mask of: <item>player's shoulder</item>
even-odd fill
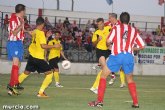
[[[94,33],[95,34],[97,34],[101,31],[97,28]]]

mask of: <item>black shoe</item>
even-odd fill
[[[16,95],[20,95],[19,91],[14,87],[13,87],[8,84],[7,86],[8,94],[9,95],[11,96],[12,94]]]
[[[102,108],[103,107],[103,103],[98,101],[93,101],[87,104],[92,107],[97,107]]]
[[[139,105],[132,105],[132,108],[139,108]]]
[[[14,88],[21,91],[22,90],[24,90],[24,87],[20,86],[20,84],[17,84]]]

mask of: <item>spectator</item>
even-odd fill
[[[147,45],[148,46],[152,46],[151,42],[152,44],[152,40],[150,39],[150,35],[147,35],[147,39],[146,37],[145,42]]]
[[[91,21],[89,19],[87,23],[85,26],[85,27],[88,31],[91,27]]]
[[[56,26],[57,30],[62,31],[63,25],[61,21],[61,20],[60,18]]]
[[[45,25],[47,30],[49,30],[53,29],[53,27],[49,21],[47,16],[46,18],[45,16]]]
[[[159,24],[158,27],[156,30],[156,35],[160,36],[161,30],[161,29]]]
[[[29,30],[28,31],[30,30],[30,25],[28,23],[27,16],[25,16],[24,19],[24,26],[25,30]]]
[[[165,24],[164,26],[163,24],[162,29],[163,36],[165,36]]]
[[[72,25],[73,31],[77,31],[78,30],[78,26],[77,25],[76,20],[74,20]]]
[[[9,23],[8,13],[7,15],[6,13],[4,20],[4,29],[7,30]]]
[[[64,26],[65,27],[69,28],[70,23],[68,18],[67,16],[63,24]]]
[[[95,28],[96,29],[97,28],[96,21],[94,19],[91,25],[91,28]]]
[[[134,23],[132,23],[132,27],[136,28]]]

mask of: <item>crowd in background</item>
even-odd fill
[[[92,38],[92,34],[97,28],[97,26],[95,21],[94,19],[91,23],[91,20],[88,20],[88,21],[84,26],[80,28],[75,20],[71,22],[70,22],[69,18],[66,18],[63,22],[60,18],[58,21],[54,26],[51,24],[48,18],[49,17],[45,17],[45,29],[44,31],[46,32],[51,30],[52,32],[59,31],[61,32],[61,41],[65,50],[73,49],[77,49],[80,50],[85,49],[88,51],[92,51],[92,49],[93,49],[91,40]],[[159,24],[157,28],[155,31],[151,32],[139,31],[141,36],[145,42],[147,46],[165,47],[165,26],[163,26],[161,27]],[[9,18],[7,14],[6,13],[4,20],[3,26],[2,28],[7,31],[7,29],[9,22]],[[25,29],[27,30],[31,30],[35,28],[35,26],[30,25],[27,19],[27,17],[24,18],[25,24]],[[136,27],[134,23],[130,24],[134,27]],[[26,36],[28,37],[27,33]]]

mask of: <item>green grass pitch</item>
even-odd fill
[[[7,95],[6,86],[9,80],[10,75],[6,75],[0,74],[0,110],[2,110],[3,105],[39,105],[40,109],[41,110],[99,110],[101,109],[96,108],[92,108],[87,106],[88,102],[96,99],[96,95],[89,91],[89,89],[95,79],[95,76],[77,76],[79,75],[71,76],[61,75],[61,82],[63,86],[64,84],[64,88],[56,88],[54,87],[54,83],[52,83],[46,91],[46,92],[50,97],[45,99],[37,98],[36,95],[44,78],[44,75],[35,74],[31,74],[28,79],[27,78],[23,84],[25,88],[21,95],[17,96],[9,96]],[[137,83],[137,87],[139,98],[139,102],[140,106],[139,110],[165,110],[165,76],[135,76],[135,78],[134,78]],[[107,89],[105,95],[104,106],[101,110],[132,110],[131,105],[132,104],[130,95],[129,95],[127,87],[125,88],[119,88],[120,84],[118,76],[117,79],[114,85],[112,86],[107,85]]]

